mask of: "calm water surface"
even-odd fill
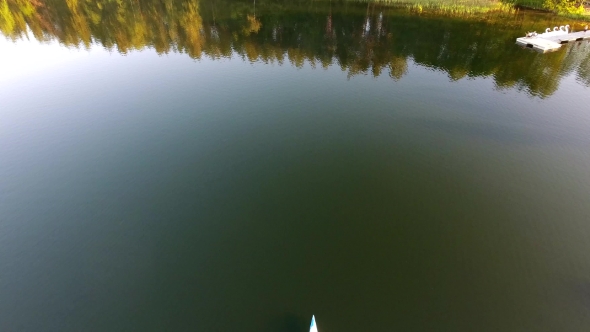
[[[526,13],[453,17],[357,3],[301,2],[297,3],[220,1],[68,2],[57,0],[24,8],[8,0],[12,21],[2,20],[0,44],[0,331],[305,331],[314,313],[321,332],[363,331],[590,331],[590,46],[584,42],[545,56],[514,46],[514,38],[526,31],[564,23],[555,18]]]

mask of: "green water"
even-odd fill
[[[8,2],[13,24],[1,23],[0,47],[0,331],[307,331],[313,313],[321,332],[370,331],[588,331],[590,327],[590,45],[582,42],[545,55],[519,48],[513,41],[524,32],[572,22],[532,13],[490,13],[478,16],[437,15],[362,3],[178,1],[67,2],[55,0],[35,8]]]

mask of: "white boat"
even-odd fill
[[[313,332],[318,332],[317,326],[315,321],[315,317],[316,316],[312,315],[312,321],[311,319],[310,330],[308,331]]]

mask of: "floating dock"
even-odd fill
[[[548,34],[541,34],[534,36],[517,38],[516,41],[517,44],[524,47],[531,48],[536,51],[543,53],[554,51],[558,50],[562,45],[571,42],[587,40],[590,40],[590,30],[586,31],[583,31],[571,33],[567,33],[545,36]]]

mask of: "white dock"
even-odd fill
[[[516,43],[521,46],[529,48],[544,53],[558,50],[562,45],[571,42],[587,40],[590,40],[590,30],[586,31],[582,31],[578,32],[549,35],[547,33],[534,36],[530,37],[522,37],[516,39]]]

